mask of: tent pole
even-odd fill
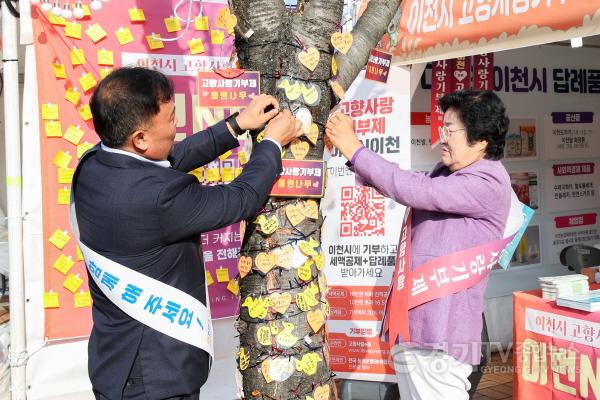
[[[11,367],[11,391],[13,400],[25,400],[26,370],[27,352],[26,347],[25,318],[24,281],[22,235],[23,227],[22,208],[21,136],[20,126],[18,58],[17,47],[17,20],[10,12],[6,4],[2,1],[1,10],[2,15],[3,61],[5,133],[8,231],[10,295],[11,335],[10,363]]]

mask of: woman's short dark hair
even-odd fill
[[[148,126],[151,118],[159,113],[161,104],[171,101],[174,95],[172,82],[163,74],[157,71],[139,67],[123,67],[112,72],[101,81],[91,97],[90,104],[95,129],[103,143],[107,146],[115,148],[122,147],[126,140],[134,131]]]
[[[450,108],[456,109],[460,119],[466,127],[468,143],[472,145],[479,141],[484,140],[488,142],[485,158],[494,160],[498,160],[503,157],[506,135],[509,125],[509,119],[506,113],[505,107],[502,101],[494,92],[490,91],[463,90],[450,93],[442,97],[439,101],[439,105],[444,113]]]

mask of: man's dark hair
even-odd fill
[[[157,71],[139,67],[123,67],[112,72],[101,81],[95,90],[91,98],[90,105],[95,129],[101,140],[106,146],[117,148],[122,147],[126,140],[134,131],[148,126],[151,118],[159,113],[161,104],[171,101],[174,95],[172,82],[163,74]]]
[[[467,142],[472,145],[479,141],[484,140],[488,142],[485,158],[495,160],[499,160],[503,157],[506,135],[509,125],[509,119],[506,113],[505,107],[502,101],[494,92],[490,91],[463,90],[450,93],[444,96],[439,100],[439,104],[443,112],[446,112],[449,108],[453,108],[457,110],[459,117],[465,126],[467,134]]]

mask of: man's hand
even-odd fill
[[[261,94],[253,99],[250,103],[247,108],[240,112],[236,119],[236,121],[242,130],[254,130],[263,126],[279,113],[279,104],[276,98],[272,96],[264,94]],[[269,111],[265,113],[265,109],[271,106],[274,107]]]
[[[352,160],[354,153],[363,145],[356,136],[351,118],[341,113],[337,112],[332,114],[326,125],[325,133],[332,143],[344,156],[348,160]]]
[[[300,121],[293,116],[289,110],[285,109],[269,122],[265,130],[265,138],[270,138],[275,140],[283,146],[286,145],[303,134],[302,125]]]

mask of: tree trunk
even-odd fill
[[[297,226],[292,225],[294,206],[303,207],[316,204],[303,199],[270,198],[259,218],[277,219],[277,230],[267,235],[258,223],[249,220],[241,251],[241,264],[252,265],[252,269],[245,277],[240,273],[241,308],[237,328],[240,335],[240,352],[238,358],[238,367],[243,377],[243,390],[246,399],[303,399],[312,398],[320,400],[337,398],[332,374],[329,368],[325,326],[319,327],[319,309],[328,314],[324,277],[317,265],[324,253],[318,247],[316,256],[305,248],[303,253],[298,247],[301,242],[312,240],[320,243],[322,218],[320,212],[313,218],[305,217]],[[282,0],[230,0],[230,7],[237,20],[235,43],[240,64],[243,69],[261,72],[261,92],[276,96],[283,108],[289,108],[294,114],[302,107],[309,109],[313,122],[318,126],[319,134],[314,145],[305,137],[300,138],[310,145],[304,160],[322,160],[324,147],[323,132],[330,110],[338,102],[330,87],[330,81],[336,81],[346,90],[366,63],[370,49],[376,45],[399,6],[399,0],[372,0],[353,30],[353,43],[346,55],[338,52],[335,56],[339,67],[337,76],[332,75],[331,65],[334,52],[331,42],[331,35],[340,31],[344,0],[300,0],[294,11],[288,11]],[[277,87],[285,79],[318,86],[321,100],[312,108],[302,102],[303,96],[293,101],[287,98],[285,92]],[[298,52],[311,47],[317,48],[321,59],[312,72],[298,61]],[[292,247],[296,258],[286,266],[276,266],[265,273],[258,270],[256,257],[265,272],[276,258],[280,264],[286,264],[283,253]],[[299,277],[299,267],[303,266],[306,273],[310,267],[310,276]],[[285,150],[284,158],[294,159],[290,145]],[[288,293],[292,303],[285,309]],[[308,324],[309,315],[316,332]],[[265,299],[276,300],[274,305]]]

